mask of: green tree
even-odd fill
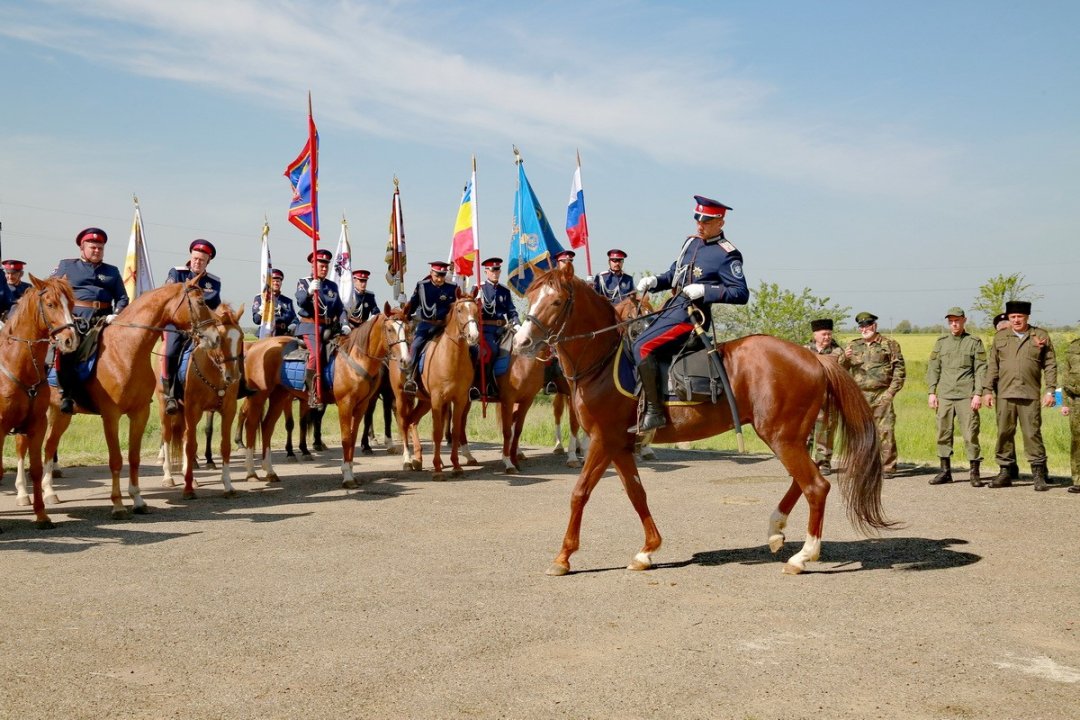
[[[789,290],[780,288],[778,284],[762,281],[757,289],[751,292],[750,302],[744,306],[717,304],[713,306],[715,323],[727,338],[758,333],[771,335],[802,344],[810,337],[809,322],[815,319],[831,318],[838,328],[850,313],[850,308],[833,305],[828,297],[820,298],[813,295],[808,287],[797,294]]]
[[[893,333],[898,334],[910,334],[914,332],[913,326],[910,321],[904,319],[899,322],[892,330]]]
[[[1005,302],[1016,300],[1025,300],[1032,301],[1040,299],[1041,295],[1030,292],[1031,285],[1026,283],[1023,273],[1015,273],[1010,275],[998,275],[979,287],[979,293],[973,301],[971,310],[984,314],[988,326],[992,323],[993,317],[1004,311]]]

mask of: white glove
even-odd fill
[[[351,331],[351,327],[347,325],[343,325],[341,328],[341,334],[344,335],[349,335]]]
[[[594,277],[593,275],[590,275],[586,276],[585,280],[588,284],[592,284],[594,281]]]
[[[403,293],[398,296],[397,301],[400,305],[404,306],[408,301],[408,297]]]
[[[704,297],[705,291],[705,286],[699,283],[696,283],[685,286],[682,290],[682,294],[693,301]]]
[[[105,324],[107,325],[112,324],[115,319],[116,321],[117,315],[118,314],[110,314],[106,316],[105,320]]]
[[[320,285],[320,281],[317,277],[309,282],[309,287],[310,291],[314,292],[318,292]]]
[[[657,280],[655,276],[644,276],[636,283],[636,291],[640,294],[647,292],[656,286]]]

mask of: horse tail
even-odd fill
[[[854,380],[833,358],[823,355],[815,355],[821,364],[825,373],[828,387],[826,402],[839,413],[839,444],[838,457],[841,467],[837,477],[841,492],[847,504],[847,513],[851,524],[865,534],[872,534],[875,530],[896,528],[899,524],[886,518],[881,502],[883,473],[877,429],[872,411]]]

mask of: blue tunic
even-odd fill
[[[411,355],[415,364],[418,360],[418,353],[430,339],[434,337],[441,328],[453,304],[457,300],[458,286],[452,283],[445,282],[440,286],[435,286],[429,276],[418,282],[411,297],[404,310],[407,316],[415,316],[418,322],[411,347]]]
[[[296,322],[297,317],[292,299],[279,293],[273,297],[274,309],[274,325],[272,330],[264,335],[262,305],[262,295],[256,295],[252,303],[252,318],[258,329],[259,338],[265,337],[289,335],[291,331],[290,327]]]
[[[73,313],[76,317],[87,320],[100,316],[118,313],[128,305],[129,299],[118,268],[105,262],[95,265],[79,258],[61,260],[57,267],[52,273],[51,277],[66,277],[73,289],[76,305],[73,309]],[[92,303],[98,306],[91,307]]]
[[[362,293],[355,293],[350,307],[347,314],[347,319],[350,325],[354,326],[358,326],[364,323],[372,316],[380,314],[380,310],[374,294],[366,291]]]
[[[12,305],[19,300],[27,290],[31,287],[30,283],[24,282],[19,282],[16,286],[7,285],[8,292]]]
[[[722,235],[708,240],[693,236],[687,238],[677,259],[665,273],[657,276],[656,291],[671,289],[674,295],[654,321],[644,330],[634,343],[634,358],[637,363],[653,353],[662,358],[671,358],[688,339],[694,328],[687,311],[691,304],[701,310],[706,328],[711,325],[711,304],[716,303],[743,305],[749,301],[749,292],[743,270],[741,253]],[[705,292],[702,298],[692,301],[680,293],[685,286],[697,283],[703,285]]]
[[[519,317],[509,289],[502,285],[486,281],[482,284],[479,296],[482,324],[482,338],[485,354],[485,362],[489,362],[497,356],[499,345],[499,340],[507,325],[519,322]]]
[[[296,311],[299,321],[294,334],[304,340],[309,352],[307,369],[314,370],[316,357],[314,350],[316,345],[314,315],[315,294],[311,292],[309,285],[313,278],[308,277],[299,279],[295,295],[296,303]],[[329,336],[324,332],[336,333],[344,310],[338,287],[335,282],[325,278],[320,280],[318,292],[319,314],[319,326],[324,338]],[[325,359],[326,342],[319,342],[318,346],[320,359]]]
[[[202,289],[205,303],[211,310],[217,309],[221,302],[221,279],[214,275],[204,272],[197,284]],[[171,268],[164,285],[176,283],[186,283],[196,276],[187,265],[182,265]]]
[[[632,276],[625,273],[614,273],[609,270],[600,273],[593,278],[593,287],[596,292],[608,298],[614,306],[631,295],[636,291]]]

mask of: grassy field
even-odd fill
[[[937,466],[935,415],[928,407],[925,379],[928,357],[938,335],[894,335],[903,348],[907,370],[907,382],[895,401],[898,422],[896,434],[900,462]],[[88,416],[77,416],[61,443],[60,456],[63,465],[103,464],[106,458],[99,419]],[[1069,424],[1056,407],[1043,411],[1043,432],[1052,474],[1062,476],[1069,475]],[[554,426],[549,397],[539,396],[526,424],[524,445],[551,446],[554,441]],[[474,407],[469,423],[470,440],[482,442],[501,442],[501,434],[493,408],[489,408],[486,418],[482,417],[478,407]],[[996,430],[994,412],[983,410],[980,438],[986,470],[997,472],[993,461]],[[156,407],[152,412],[143,446],[143,456],[148,462],[156,456],[160,439]],[[737,447],[734,433],[727,434],[690,444],[691,448],[735,451]],[[340,442],[336,412],[332,405],[326,414],[324,439],[330,447]],[[744,428],[749,453],[769,453],[768,449],[754,434],[752,428]],[[954,456],[959,466],[967,467],[962,442],[957,432]],[[1062,350],[1073,337],[1054,335],[1055,349]],[[6,443],[4,458],[5,467],[12,467],[12,443]],[[284,446],[284,430],[281,422],[276,435],[275,449]],[[429,420],[422,425],[423,436],[431,435]],[[126,453],[126,422],[122,422],[123,444]],[[568,420],[563,419],[563,434],[569,433]],[[1021,470],[1029,472],[1021,453]],[[844,336],[837,339],[843,345],[852,336]],[[1023,443],[1018,432],[1018,451]]]

